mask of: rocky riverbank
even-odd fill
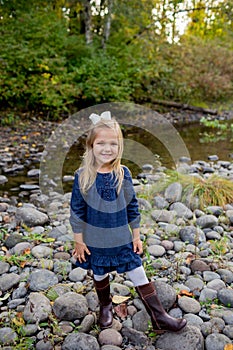
[[[144,243],[143,263],[149,278],[154,282],[161,302],[173,317],[186,317],[188,326],[178,334],[168,333],[158,336],[152,331],[149,317],[127,276],[111,273],[111,289],[114,305],[114,322],[112,328],[101,331],[97,325],[98,303],[90,272],[75,267],[72,262],[72,235],[69,223],[69,210],[70,192],[62,195],[56,191],[56,185],[52,186],[48,196],[41,193],[38,183],[40,155],[43,149],[43,141],[50,133],[54,125],[41,122],[39,134],[38,124],[29,131],[23,130],[13,133],[10,129],[1,140],[2,150],[0,164],[4,169],[4,174],[0,178],[2,185],[12,173],[17,173],[16,166],[24,166],[31,184],[19,183],[19,193],[10,195],[8,191],[4,192],[0,198],[0,233],[1,237],[0,256],[0,345],[3,350],[19,349],[56,350],[121,350],[179,350],[232,350],[233,327],[233,201],[222,206],[209,204],[202,208],[198,198],[188,196],[183,184],[176,180],[163,188],[157,187],[160,180],[166,178],[165,170],[162,166],[154,169],[149,165],[144,165],[144,172],[134,180],[142,215],[141,238]],[[179,171],[193,177],[209,178],[213,173],[233,181],[233,161],[219,161],[216,157],[210,157],[209,162],[201,161],[190,164],[190,159],[180,159]],[[22,158],[14,158],[15,147],[20,145]],[[27,170],[28,165],[32,165],[33,169]]]

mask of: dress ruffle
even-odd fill
[[[141,259],[138,254],[134,253],[132,243],[119,247],[113,248],[100,248],[88,247],[91,252],[91,255],[86,255],[86,262],[79,263],[78,259],[75,265],[84,269],[92,270],[94,274],[99,275],[103,275],[110,272],[115,271],[119,273],[123,273],[134,269],[142,265]]]

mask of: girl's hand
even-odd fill
[[[143,253],[143,249],[142,240],[141,242],[140,238],[137,238],[133,240],[133,249],[135,253],[140,255],[141,254]]]
[[[72,254],[73,256],[77,258],[80,263],[85,262],[86,262],[85,253],[89,255],[91,254],[85,243],[77,242],[75,242],[75,246],[73,251]]]

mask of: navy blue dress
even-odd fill
[[[142,265],[140,256],[133,251],[132,236],[131,229],[138,228],[140,224],[140,214],[138,208],[138,204],[133,186],[132,179],[128,168],[124,166],[124,178],[121,190],[117,195],[116,179],[114,173],[97,173],[96,181],[85,196],[80,189],[79,180],[80,170],[76,173],[72,191],[70,223],[74,233],[83,233],[83,239],[92,255],[86,255],[86,262],[81,263],[77,260],[76,265],[85,269],[91,269],[94,274],[101,275],[113,271],[120,273],[130,271]]]

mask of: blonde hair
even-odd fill
[[[111,164],[112,168],[112,172],[116,175],[117,194],[120,191],[122,184],[124,176],[124,172],[121,164],[121,160],[123,152],[123,137],[122,132],[120,126],[115,119],[108,120],[102,119],[100,121],[91,127],[88,133],[86,140],[86,150],[83,156],[83,160],[81,166],[81,170],[79,180],[81,190],[85,195],[93,184],[96,178],[97,173],[97,169],[95,165],[95,158],[93,152],[93,144],[96,138],[98,130],[105,128],[111,129],[115,131],[118,141],[118,152],[117,157],[113,160]]]

